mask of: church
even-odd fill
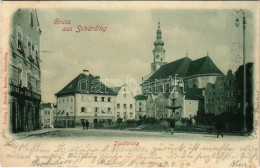
[[[167,63],[165,60],[165,54],[164,43],[162,39],[162,32],[160,22],[158,22],[158,27],[156,35],[156,39],[154,43],[153,56],[153,61],[151,64],[151,73],[146,76],[142,78],[141,89],[142,87],[142,94],[148,96],[147,109],[147,115],[158,119],[161,118],[166,118],[170,117],[173,113],[177,114],[178,118],[186,118],[191,117],[197,115],[197,112],[203,110],[203,92],[208,83],[214,83],[218,77],[225,76],[214,63],[211,59],[208,54],[205,56],[195,60],[190,59],[187,54],[183,58]]]
[[[165,93],[173,91],[176,86],[179,86],[184,88],[200,88],[202,89],[206,87],[207,83],[214,83],[218,76],[222,76],[224,75],[218,68],[211,59],[208,54],[201,58],[194,60],[191,59],[187,56],[169,63],[165,62],[165,54],[164,43],[162,39],[162,32],[160,26],[160,22],[158,22],[158,26],[156,39],[154,43],[153,57],[153,61],[151,64],[151,73],[146,76],[142,78],[142,85],[141,83],[142,93],[145,95],[153,94],[157,95],[160,92],[165,92]]]

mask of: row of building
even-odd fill
[[[76,77],[71,82],[58,92],[55,95],[57,99],[56,104],[44,103],[41,104],[41,81],[40,58],[40,36],[42,32],[39,23],[36,10],[28,9],[18,9],[13,16],[12,28],[10,39],[9,75],[8,79],[9,83],[9,92],[10,132],[16,132],[31,131],[36,129],[52,127],[74,127],[80,125],[83,120],[88,120],[93,127],[96,123],[106,123],[115,122],[119,117],[123,120],[139,120],[143,118],[167,118],[174,116],[177,120],[183,118],[187,118],[195,116],[199,119],[208,121],[207,115],[212,116],[221,115],[240,116],[244,105],[242,100],[243,94],[243,81],[242,77],[244,67],[240,66],[234,75],[230,70],[225,76],[216,66],[208,54],[204,57],[194,60],[190,59],[187,54],[185,57],[169,63],[165,62],[165,54],[164,43],[162,39],[162,33],[159,22],[153,53],[153,61],[151,64],[151,73],[142,78],[142,82],[141,87],[142,91],[141,95],[134,96],[127,85],[110,88],[106,86],[100,81],[100,77],[90,74],[88,70],[85,70]],[[246,72],[247,80],[246,105],[247,112],[245,117],[247,118],[248,128],[252,128],[253,114],[253,64],[248,62]]]
[[[234,75],[230,69],[225,75],[221,72],[211,59],[208,54],[204,57],[194,60],[190,59],[187,54],[185,57],[169,63],[165,62],[165,52],[161,34],[160,23],[158,23],[158,27],[156,39],[154,43],[153,58],[151,65],[151,73],[143,78],[141,86],[142,94],[134,97],[127,85],[110,88],[106,86],[101,82],[99,76],[94,76],[86,69],[61,90],[56,94],[57,100],[57,111],[54,117],[54,125],[61,127],[72,127],[79,126],[83,120],[88,120],[91,126],[100,123],[116,122],[119,117],[124,121],[129,120],[139,120],[143,118],[154,118],[158,119],[174,117],[177,120],[194,117],[200,122],[209,122],[215,116],[223,115],[241,116],[243,103],[241,99],[242,95],[241,86],[242,66],[238,70]],[[250,81],[247,85],[248,90],[252,89],[252,73],[253,64],[248,63],[248,75]],[[252,100],[249,100],[252,92],[248,92],[248,98],[249,106],[252,106]],[[252,115],[248,115],[248,118],[252,118]],[[232,117],[236,119],[239,117]]]

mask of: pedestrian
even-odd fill
[[[87,119],[85,123],[86,125],[86,129],[87,131],[89,127],[89,123]]]
[[[192,118],[190,114],[188,121],[188,130],[191,131],[192,123]]]
[[[216,118],[216,126],[217,134],[217,138],[218,138],[220,134],[222,138],[224,137],[223,133],[222,133],[224,125],[224,124],[219,116],[217,117]]]
[[[85,124],[84,119],[81,119],[82,127],[83,125],[83,130],[85,130]]]
[[[171,134],[172,136],[174,132],[173,128],[174,130],[175,125],[175,121],[172,115],[169,121],[169,124],[171,132]]]

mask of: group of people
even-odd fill
[[[89,126],[89,124],[88,120],[86,120],[82,119],[81,124],[82,122],[83,130],[87,129],[85,130],[88,130]]]

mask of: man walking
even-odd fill
[[[85,130],[85,124],[84,119],[81,119],[82,127],[83,125],[83,130]]]
[[[171,134],[172,136],[174,132],[173,128],[174,130],[175,125],[175,121],[172,115],[169,121],[169,124],[171,132]]]
[[[85,123],[86,125],[86,129],[87,131],[89,127],[89,123],[87,119]]]
[[[216,118],[216,124],[217,136],[218,139],[219,135],[221,135],[223,139],[224,136],[222,132],[222,130],[224,126],[224,124],[219,116]]]

